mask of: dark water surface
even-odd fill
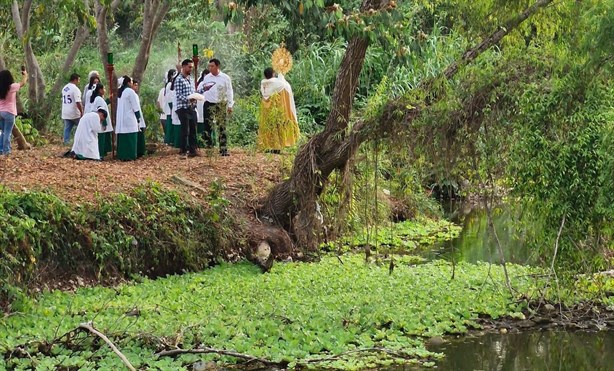
[[[442,360],[437,362],[437,370],[508,370],[512,371],[521,370],[614,370],[614,331],[590,332],[540,331],[503,334],[488,334],[478,337],[456,339],[437,347],[430,348],[430,350],[444,353],[446,357]]]
[[[477,337],[461,337],[429,350],[445,353],[445,358],[436,362],[436,370],[510,370],[614,370],[614,331],[594,332],[569,332],[561,331],[538,331],[502,334],[487,334]],[[481,261],[499,263],[501,255],[495,239],[488,227],[488,217],[484,209],[458,204],[450,204],[445,207],[449,219],[464,229],[456,239],[444,243],[427,254],[427,258],[442,258],[448,260],[474,262]],[[494,224],[505,260],[512,263],[523,264],[536,264],[537,262],[523,238],[523,229],[519,227],[511,208],[504,204],[493,209],[492,214]]]
[[[463,228],[459,236],[454,239],[441,244],[427,254],[427,258],[442,258],[447,260],[464,261],[474,263],[478,261],[500,263],[501,257],[497,243],[491,231],[489,231],[487,214],[485,210],[468,205],[458,204],[448,204],[446,210],[447,218]],[[504,205],[493,208],[492,213],[493,222],[503,254],[506,262],[521,264],[529,264],[536,262],[524,240],[524,231],[518,227],[511,208]]]

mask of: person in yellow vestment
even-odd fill
[[[261,87],[262,99],[260,108],[258,138],[257,144],[259,150],[275,153],[280,153],[281,149],[295,144],[298,140],[300,132],[298,125],[296,110],[292,89],[290,85],[281,74],[274,78],[273,68],[269,67],[264,70],[265,79],[261,80]]]

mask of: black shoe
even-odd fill
[[[219,151],[220,155],[220,156],[225,157],[230,156],[230,153],[225,149],[223,149]]]
[[[190,152],[187,156],[188,158],[199,157],[200,157],[200,154],[197,152]]]

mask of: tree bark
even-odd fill
[[[96,0],[94,6],[97,24],[97,41],[102,65],[105,66],[105,73],[108,83],[108,92],[112,107],[117,107],[117,76],[114,70],[110,74],[107,65],[107,55],[110,51],[110,46],[108,38],[108,28],[107,19],[109,12],[113,13],[121,3],[121,0],[113,0],[109,6],[104,6],[100,0]],[[112,117],[111,122],[116,123],[116,110],[111,108]]]
[[[25,0],[20,10],[18,1],[14,0],[11,7],[11,10],[17,35],[23,44],[26,66],[29,74],[28,79],[28,88],[29,98],[31,102],[41,102],[44,96],[45,84],[43,74],[34,52],[28,35],[32,2],[32,0]]]
[[[16,125],[14,125],[12,131],[12,135],[15,139],[17,143],[17,149],[20,150],[27,150],[32,148],[32,147],[27,141]]]
[[[307,252],[314,252],[318,245],[322,220],[319,212],[318,197],[324,188],[324,184],[333,168],[325,165],[329,162],[330,153],[335,150],[346,136],[352,104],[369,43],[365,37],[355,36],[349,42],[338,72],[333,92],[333,104],[323,131],[315,136],[305,145],[301,148],[295,159],[290,179],[280,184],[273,189],[265,201],[261,212],[262,216],[273,222],[282,226],[291,232],[298,246]],[[380,0],[363,0],[361,7],[361,11],[382,9],[389,2]],[[338,168],[342,168],[346,163],[342,163]]]
[[[344,169],[355,154],[360,145],[375,135],[385,137],[405,128],[409,123],[420,115],[422,110],[418,107],[407,109],[407,102],[397,100],[389,102],[384,110],[384,115],[374,122],[360,121],[349,130],[349,117],[355,92],[368,44],[367,40],[355,38],[349,43],[339,70],[333,95],[332,108],[323,131],[310,139],[299,151],[294,162],[290,178],[274,187],[269,193],[259,211],[262,218],[281,226],[291,232],[298,246],[309,252],[315,252],[318,245],[318,238],[321,232],[321,222],[318,218],[319,211],[317,200],[323,189],[328,176],[334,171]],[[478,45],[467,50],[460,59],[446,68],[439,78],[451,79],[463,65],[469,64],[483,52],[500,41],[506,35],[540,9],[550,4],[553,0],[539,0],[486,38]],[[429,99],[422,104],[423,107],[433,103],[441,97],[430,92],[436,79],[431,79],[417,87],[425,90]],[[363,7],[367,5],[373,7],[373,3],[364,0]]]
[[[29,73],[28,82],[28,90],[30,103],[29,108],[30,117],[33,119],[34,126],[39,129],[44,129],[49,118],[51,111],[49,108],[53,103],[53,99],[47,99],[46,89],[46,85],[43,74],[32,47],[30,40],[29,30],[32,0],[25,0],[20,10],[18,1],[14,0],[11,7],[11,11],[17,35],[22,40],[26,62],[26,67]],[[89,35],[89,29],[86,24],[82,24],[77,31],[77,35],[69,52],[62,66],[62,71],[70,70],[73,64],[77,54],[83,43]],[[62,73],[57,78],[48,95],[52,97],[58,94],[62,86],[63,80]],[[87,9],[89,6],[89,0],[83,0]]]
[[[170,1],[166,0],[145,0],[144,4],[143,27],[141,35],[141,42],[132,73],[132,78],[138,81],[142,81],[143,76],[146,69],[150,55],[151,46],[160,26],[162,21],[170,9]]]

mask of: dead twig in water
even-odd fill
[[[259,362],[263,364],[269,366],[273,366],[284,367],[289,363],[284,361],[280,362],[277,362],[247,354],[221,349],[218,349],[207,347],[199,347],[201,348],[183,349],[179,348],[175,349],[167,350],[156,353],[156,356],[161,357],[169,356],[171,357],[183,354],[216,354],[228,356],[246,360],[248,362]]]
[[[80,324],[78,328],[89,332],[92,334],[97,336],[103,340],[113,351],[119,357],[129,370],[136,371],[136,370],[125,356],[108,338],[108,337],[99,331],[94,328],[91,322],[87,322],[89,323],[84,323]]]

